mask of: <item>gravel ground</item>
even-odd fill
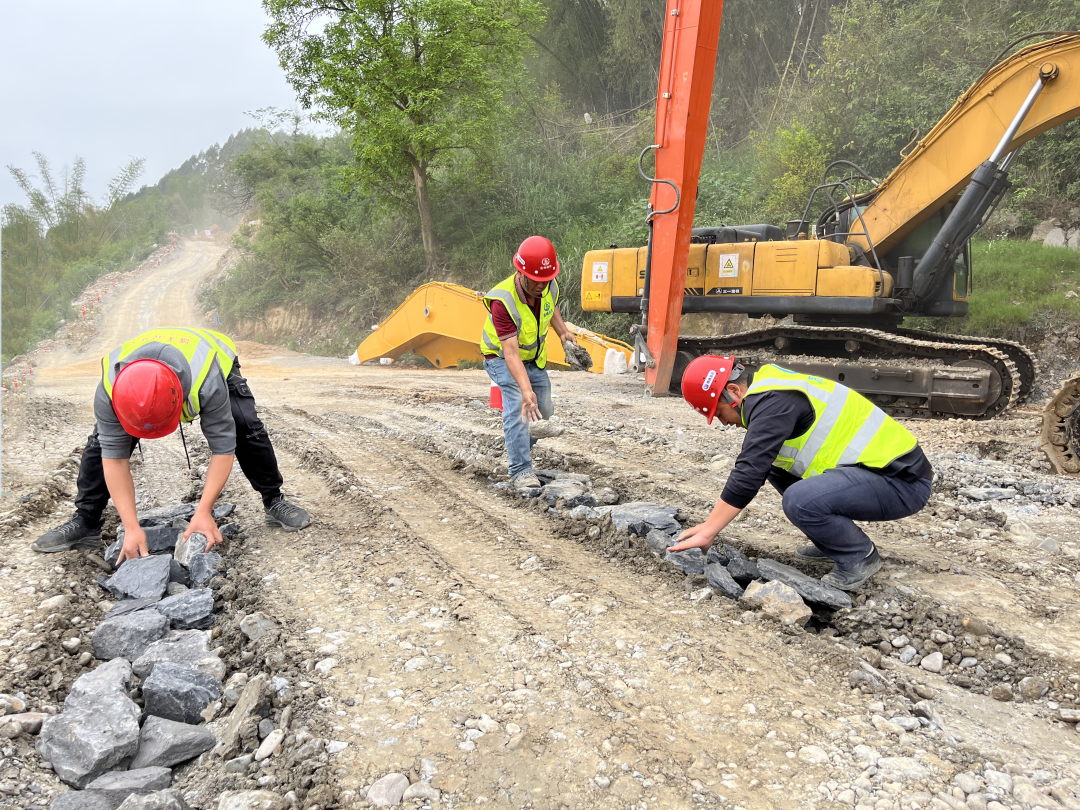
[[[194,808],[217,808],[222,791],[264,789],[303,809],[382,806],[584,808],[981,808],[1080,807],[1080,624],[1074,611],[1080,586],[1080,480],[1052,476],[1038,449],[1039,401],[990,422],[910,422],[938,472],[930,505],[914,517],[870,528],[887,564],[847,611],[816,609],[807,626],[785,625],[711,590],[652,555],[640,540],[606,522],[506,490],[499,416],[488,408],[484,372],[348,366],[344,360],[296,354],[270,345],[240,342],[240,356],[276,445],[289,493],[316,518],[310,529],[291,535],[263,525],[260,503],[238,470],[225,490],[243,532],[225,545],[225,574],[214,581],[217,619],[213,632],[229,678],[282,678],[243,744],[248,755],[274,730],[283,732],[273,755],[242,768],[208,754],[177,771],[175,784]],[[94,666],[86,635],[110,604],[93,580],[101,572],[92,554],[35,555],[28,542],[70,513],[78,451],[91,425],[90,404],[99,355],[129,334],[152,325],[203,325],[193,291],[220,258],[220,247],[185,244],[169,260],[115,286],[74,336],[62,334],[25,362],[35,370],[5,401],[0,590],[0,692],[31,711],[56,712],[74,677]],[[708,426],[678,399],[645,399],[641,379],[565,372],[552,374],[560,435],[537,444],[537,466],[581,476],[593,492],[673,507],[685,526],[706,516],[738,451],[741,431]],[[188,431],[191,471],[177,436],[146,443],[134,466],[142,507],[191,498],[207,455],[197,431]],[[752,558],[769,558],[821,574],[793,556],[801,538],[783,517],[776,494],[764,491],[720,539]],[[44,807],[63,788],[24,734],[0,741],[0,807]],[[256,613],[273,620],[273,633],[253,641],[240,627]]]

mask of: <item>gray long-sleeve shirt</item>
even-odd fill
[[[227,455],[235,452],[236,442],[235,422],[232,415],[225,375],[229,370],[222,370],[216,357],[199,392],[200,414],[200,427],[213,455]],[[94,410],[103,458],[116,459],[128,458],[130,454],[131,438],[122,427],[115,414],[110,397],[105,391],[103,384],[99,382],[95,393]],[[172,369],[178,376],[186,399],[191,390],[192,374],[189,364],[181,351],[166,343],[152,342],[140,347],[117,363],[117,370],[137,359],[152,359],[160,361]]]

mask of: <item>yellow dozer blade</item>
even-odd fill
[[[440,282],[431,282],[416,289],[360,344],[350,361],[357,364],[384,358],[396,359],[408,351],[423,356],[438,368],[454,367],[464,362],[482,363],[483,357],[479,348],[479,339],[488,313],[483,303],[483,294],[455,284]],[[593,360],[592,372],[603,373],[608,350],[615,349],[629,361],[633,350],[628,344],[567,323],[580,345],[588,351]],[[549,367],[559,369],[569,369],[561,343],[552,331],[547,339]]]

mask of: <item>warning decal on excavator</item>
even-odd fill
[[[722,278],[727,277],[737,277],[739,272],[738,270],[739,264],[739,253],[733,254],[723,254],[719,256],[719,261],[718,265],[719,269],[718,276]]]
[[[608,262],[604,261],[594,261],[592,265],[592,283],[606,283],[608,280]]]
[[[600,291],[584,291],[584,301],[601,301],[602,296]]]

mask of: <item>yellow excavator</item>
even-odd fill
[[[1026,399],[1037,375],[1034,355],[1016,342],[902,328],[907,316],[964,316],[972,289],[969,240],[1009,188],[1008,173],[1020,147],[1031,138],[1080,115],[1080,33],[1066,33],[1022,48],[987,70],[881,183],[875,183],[850,161],[832,163],[799,217],[782,228],[772,225],[693,227],[693,209],[711,84],[720,12],[704,0],[683,0],[667,20],[657,110],[656,142],[641,153],[655,152],[653,187],[648,219],[650,237],[646,246],[588,251],[584,257],[581,280],[582,308],[593,311],[641,313],[641,323],[634,326],[635,360],[654,396],[676,390],[685,365],[700,354],[734,354],[751,367],[770,362],[843,381],[895,416],[990,418]],[[691,336],[678,334],[682,315],[689,313],[733,313],[784,320],[776,325],[725,335]],[[1069,413],[1044,429],[1045,446],[1055,466],[1075,466],[1080,449],[1080,425],[1062,393],[1057,410]],[[706,55],[699,63],[680,62],[679,49]],[[705,90],[693,88],[695,71],[706,74]]]

